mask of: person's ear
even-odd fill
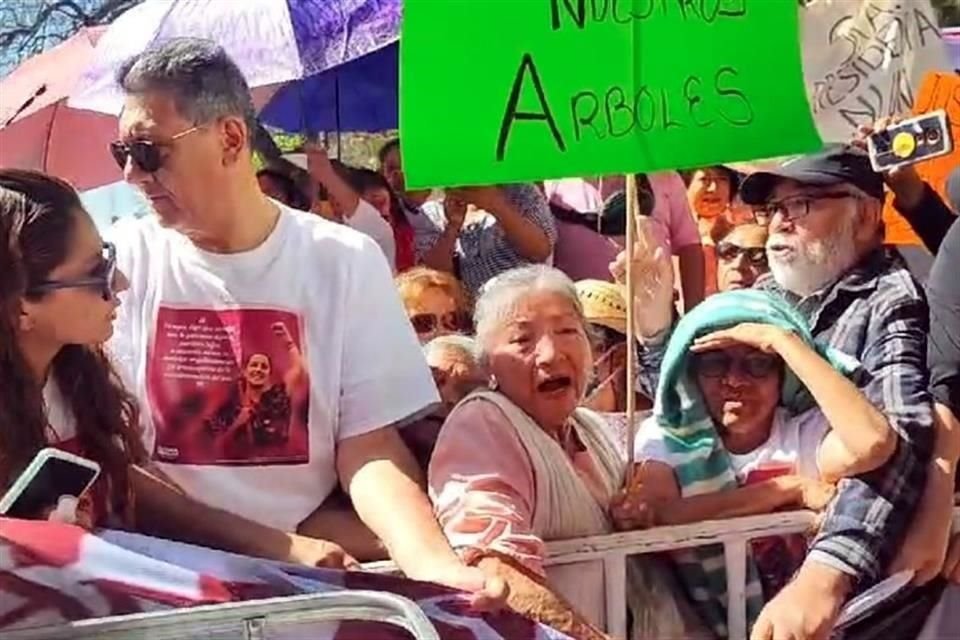
[[[222,124],[222,133],[221,138],[222,142],[223,160],[225,166],[235,165],[240,158],[249,153],[248,142],[250,134],[243,119],[231,116],[223,119]]]
[[[18,330],[22,333],[28,333],[36,327],[37,323],[34,306],[25,301],[21,301],[17,322]]]
[[[857,223],[854,229],[854,234],[855,240],[858,246],[870,245],[873,242],[878,231],[878,228],[882,220],[882,202],[873,200],[860,200],[858,203],[858,209],[856,219]]]

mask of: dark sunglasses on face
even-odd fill
[[[743,247],[730,242],[721,242],[717,244],[716,251],[718,258],[725,261],[732,261],[738,259],[741,255],[745,255],[748,262],[754,266],[763,267],[767,267],[767,257],[765,247]]]
[[[692,362],[694,371],[707,378],[725,378],[734,370],[756,380],[763,380],[780,370],[781,362],[780,358],[774,355],[758,353],[745,356],[741,358],[733,358],[720,350],[695,354]]]
[[[80,288],[87,288],[99,291],[105,301],[112,300],[114,293],[114,284],[116,276],[116,253],[114,244],[108,242],[103,244],[103,253],[101,261],[93,271],[88,276],[74,279],[54,280],[47,280],[29,288],[28,294],[41,294],[61,289]]]
[[[414,328],[417,334],[431,333],[441,327],[446,330],[454,332],[465,331],[469,329],[469,322],[465,315],[459,312],[451,312],[440,315],[432,314],[417,314],[410,317],[410,321]]]
[[[754,218],[757,223],[763,225],[768,225],[776,214],[780,214],[783,221],[794,221],[805,217],[809,215],[812,203],[824,200],[859,199],[857,195],[847,192],[833,192],[814,195],[801,195],[790,197],[758,207],[753,209]]]
[[[120,169],[125,171],[128,159],[132,159],[135,166],[142,171],[148,173],[155,173],[161,168],[165,159],[161,149],[169,146],[174,142],[183,137],[200,129],[198,125],[174,135],[165,142],[159,142],[148,140],[135,140],[130,142],[114,141],[110,143],[110,152]]]

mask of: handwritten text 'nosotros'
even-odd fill
[[[668,15],[674,12],[684,19],[699,20],[710,23],[722,18],[739,18],[746,15],[746,0],[549,0],[551,11],[551,28],[555,31],[561,29],[564,24],[572,24],[581,30],[590,22],[598,23],[609,21],[624,24]],[[563,17],[563,13],[567,13],[568,23]],[[588,4],[590,9],[587,13]]]

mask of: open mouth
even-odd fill
[[[162,192],[143,192],[144,197],[150,201],[154,201],[169,198],[168,194],[164,193]]]
[[[557,376],[546,379],[537,385],[537,391],[543,393],[556,393],[567,389],[572,386],[573,382],[569,376]]]
[[[747,399],[742,396],[731,396],[723,399],[722,407],[724,411],[735,412],[743,411],[748,403]]]

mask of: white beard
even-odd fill
[[[795,250],[787,257],[779,257],[774,253],[768,254],[771,272],[776,282],[786,290],[802,297],[811,295],[839,278],[855,263],[857,253],[854,237],[855,218],[849,217],[827,238],[809,242],[802,245],[794,239],[789,240],[778,236],[771,236],[767,245],[776,244],[787,244]]]

